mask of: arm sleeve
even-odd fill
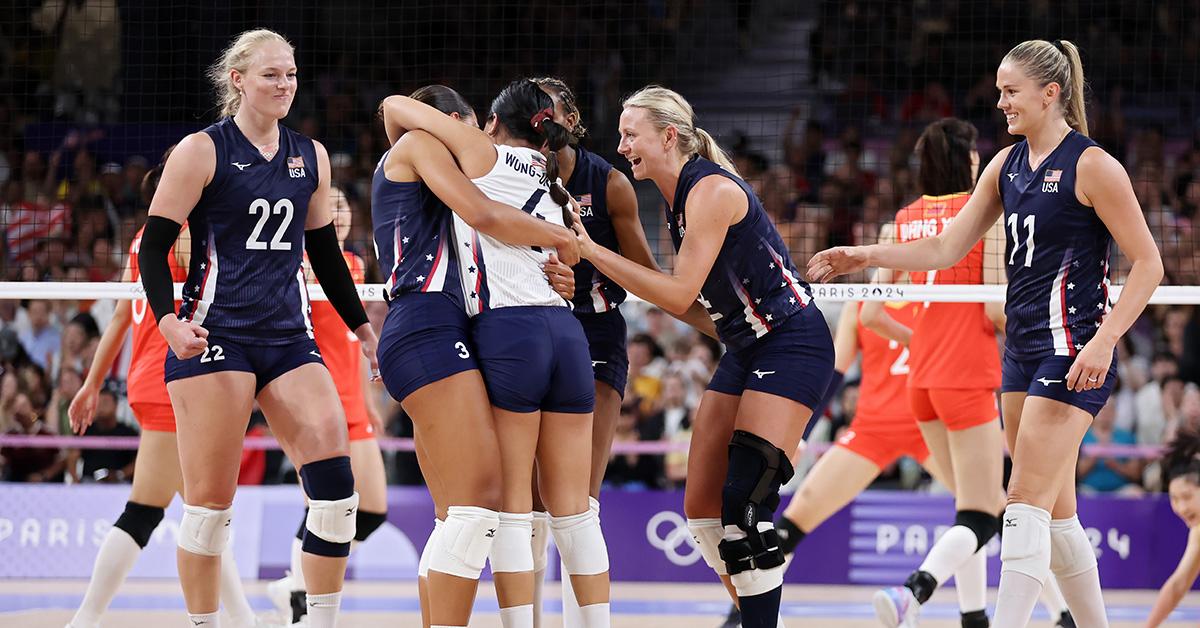
[[[313,271],[327,298],[349,329],[353,331],[368,321],[367,317],[347,265],[344,260],[338,242],[335,228],[331,222],[323,227],[305,231],[305,247]]]
[[[146,294],[146,298],[157,322],[167,315],[175,313],[173,281],[168,258],[171,249],[179,235],[182,225],[162,216],[150,216],[147,220],[140,245],[138,256],[138,263],[140,278]]]

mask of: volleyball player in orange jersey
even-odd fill
[[[164,515],[164,510],[183,488],[176,441],[174,413],[165,387],[163,374],[167,343],[158,331],[145,299],[121,300],[102,336],[83,385],[72,401],[68,411],[73,431],[84,433],[94,417],[102,384],[120,353],[127,331],[133,329],[131,357],[127,379],[127,400],[142,430],[129,500],[124,510],[102,542],[84,598],[67,628],[95,628]],[[257,620],[244,594],[230,547],[222,559],[221,596],[234,626],[257,626]],[[189,258],[188,246],[173,248],[168,258],[173,279],[181,283],[186,277]],[[132,242],[122,281],[139,281],[137,256],[142,234],[140,229]],[[146,175],[142,188],[143,197],[148,203],[163,169],[160,165]],[[186,225],[178,236],[186,243],[190,237]]]
[[[349,435],[351,465],[360,502],[356,515],[355,543],[363,542],[386,521],[387,503],[386,473],[376,435],[385,430],[373,396],[373,389],[358,338],[350,331],[330,303],[326,301],[315,301],[311,307],[311,317],[318,350],[332,377],[346,416]],[[284,617],[290,616],[292,623],[300,622],[306,613],[306,601],[302,564],[302,540],[306,518],[302,518],[291,552],[290,574],[268,585],[268,594],[276,608]],[[345,242],[352,225],[353,211],[342,189],[332,186],[330,199],[333,221],[345,260],[355,283],[365,283],[365,264],[357,254],[344,250]],[[307,271],[311,282],[311,271]]]
[[[998,530],[998,515],[1003,507],[1003,441],[995,392],[1000,384],[1000,359],[995,331],[1003,328],[1005,318],[1002,303],[927,303],[922,309],[910,336],[909,402],[929,448],[951,474],[956,510],[955,525],[935,543],[919,569],[900,587],[879,591],[875,598],[876,612],[883,624],[894,628],[914,621],[919,608],[951,575],[968,567],[978,579],[986,573],[985,545]],[[923,196],[896,214],[893,236],[898,243],[936,236],[965,205],[977,176],[979,156],[974,144],[978,133],[970,123],[949,117],[927,126],[917,145]],[[910,273],[913,284],[1002,284],[1003,225],[998,221],[964,258],[946,270]],[[960,594],[964,627],[987,626],[985,585]],[[880,324],[886,316],[879,304],[867,304],[860,315],[866,326],[888,334]],[[881,269],[879,280],[890,281],[893,273]]]

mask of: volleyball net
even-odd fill
[[[490,101],[511,79],[555,75],[573,88],[587,134],[582,144],[628,174],[628,164],[616,151],[622,98],[645,84],[663,84],[683,94],[695,108],[697,124],[712,133],[756,192],[801,269],[819,249],[879,241],[897,211],[922,196],[915,143],[927,124],[951,115],[974,124],[982,164],[1013,141],[995,104],[995,69],[1005,52],[1024,39],[1069,39],[1080,46],[1087,78],[1090,135],[1127,168],[1139,203],[1162,253],[1167,277],[1152,299],[1139,352],[1149,355],[1174,342],[1168,322],[1184,306],[1200,303],[1200,139],[1196,125],[1200,87],[1199,13],[1175,2],[1039,3],[975,0],[953,3],[858,0],[758,0],[408,1],[400,3],[294,1],[285,3],[20,0],[0,18],[0,328],[20,328],[26,301],[47,298],[60,325],[86,311],[103,327],[113,300],[142,297],[140,285],[120,281],[149,202],[141,184],[169,146],[216,120],[217,110],[204,70],[239,32],[260,26],[278,31],[295,44],[300,86],[287,124],[325,144],[330,155],[333,182],[345,195],[355,219],[345,246],[366,260],[365,302],[383,300],[370,229],[371,175],[387,143],[375,111],[382,98],[436,82],[456,88],[485,119]],[[872,284],[867,272],[812,287],[820,301],[862,300],[984,302],[1003,301],[1004,285]],[[650,182],[635,182],[643,230],[663,269],[675,266],[660,193]],[[1111,278],[1117,299],[1129,264],[1114,248]],[[1008,230],[984,247],[1004,251]],[[1002,254],[984,265],[1003,265]]]

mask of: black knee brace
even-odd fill
[[[735,540],[723,540],[718,547],[721,558],[725,561],[729,574],[733,575],[751,569],[769,569],[783,564],[784,558],[777,533],[773,527],[763,530],[759,529],[759,522],[771,523],[774,512],[780,503],[779,487],[793,477],[794,471],[786,453],[769,442],[749,432],[739,430],[734,432],[729,448],[729,466],[726,483],[722,493],[722,525],[735,525],[746,534],[746,538]]]
[[[124,510],[113,525],[127,533],[143,550],[148,543],[153,532],[164,517],[164,509],[128,501]]]
[[[386,513],[370,512],[359,509],[357,515],[355,541],[360,542],[364,541],[377,529],[386,521]]]
[[[955,525],[963,526],[969,529],[975,534],[977,541],[977,551],[985,546],[991,538],[997,534],[999,530],[998,520],[996,516],[988,513],[972,510],[961,510],[956,512]]]
[[[300,470],[303,485],[310,499],[309,513],[306,517],[306,530],[302,543],[304,552],[329,557],[345,557],[349,554],[350,542],[354,537],[353,528],[356,521],[357,495],[354,491],[354,480],[349,456],[340,456],[304,464]],[[323,518],[325,509],[338,515],[333,521]],[[313,527],[315,521],[323,521],[329,528]],[[356,518],[344,524],[343,516]],[[318,509],[318,502],[328,502]]]
[[[305,537],[307,517],[310,510],[306,507],[302,518],[299,526],[296,533],[296,539],[303,541]]]

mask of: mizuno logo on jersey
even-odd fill
[[[1006,173],[1011,183],[1014,180],[1017,175],[1016,173]]]
[[[1057,383],[1061,383],[1064,381],[1060,379],[1055,379],[1053,380],[1043,377],[1036,380],[1041,383],[1044,387],[1048,387],[1050,384]]]
[[[243,164],[236,162],[231,162],[231,164],[239,169],[239,171],[242,171],[251,164],[249,163]]]
[[[297,156],[295,157],[289,157],[287,161],[287,166],[290,178],[304,178],[306,177],[304,160],[302,156]]]

